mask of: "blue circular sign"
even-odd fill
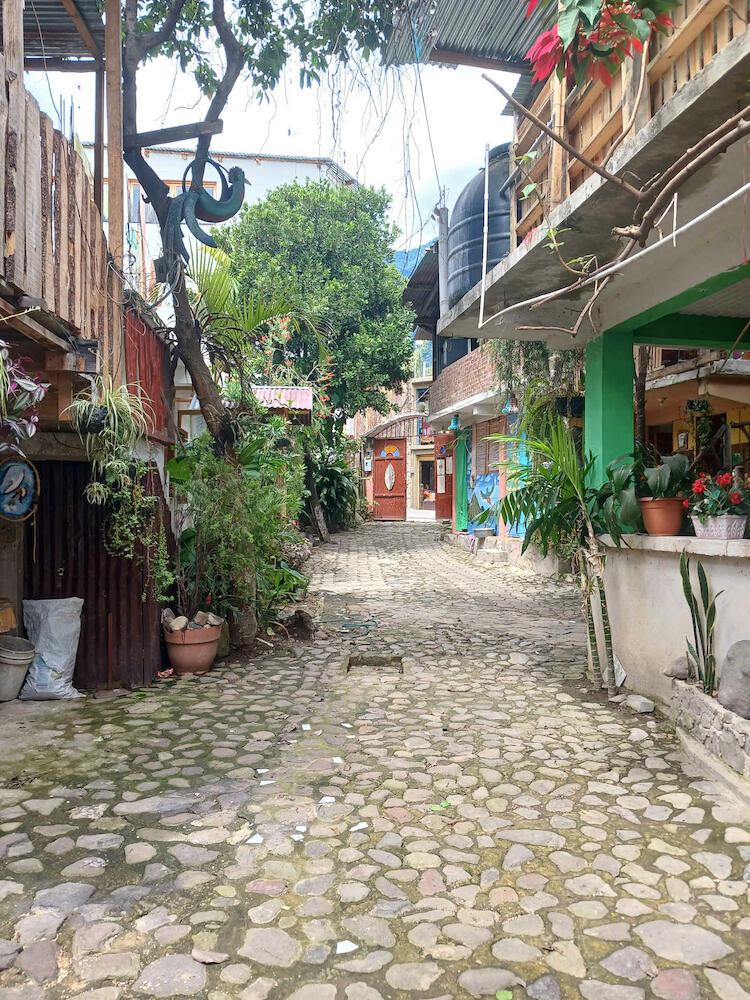
[[[27,460],[19,458],[13,458],[0,463],[0,517],[13,521],[21,521],[33,514],[37,506],[39,491],[39,481],[36,468]]]

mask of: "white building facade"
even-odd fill
[[[269,192],[282,185],[324,180],[334,185],[356,185],[356,179],[330,158],[256,153],[212,151],[211,157],[226,170],[236,166],[243,170],[246,180],[246,204],[261,201]],[[161,256],[161,242],[158,224],[152,206],[144,201],[141,187],[132,170],[125,166],[125,239],[124,262],[125,270],[132,283],[146,299],[155,279],[153,261]],[[196,152],[189,147],[165,146],[144,148],[144,155],[160,178],[169,186],[171,195],[182,191],[183,177]],[[210,164],[206,169],[204,187],[216,197],[221,185],[216,170]],[[86,143],[84,147],[93,169],[93,145]],[[104,184],[103,213],[106,219],[107,211],[106,178]]]

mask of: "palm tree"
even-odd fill
[[[583,599],[593,666],[612,696],[616,691],[611,634],[604,580],[605,555],[596,533],[605,528],[616,541],[621,541],[622,530],[616,519],[611,501],[612,483],[598,490],[586,485],[594,463],[594,457],[590,454],[581,460],[563,419],[559,418],[549,427],[548,438],[493,435],[489,439],[509,446],[516,455],[503,462],[510,490],[499,506],[499,514],[507,525],[526,523],[523,551],[533,542],[537,544],[545,556],[550,549],[570,558]],[[599,603],[604,637],[604,649],[601,657],[594,622],[593,601]]]
[[[263,338],[275,328],[290,334],[304,327],[317,329],[314,319],[301,311],[285,289],[280,289],[269,299],[241,294],[230,258],[220,249],[197,245],[191,249],[188,275],[191,281],[190,300],[201,343],[215,377],[221,381],[228,379],[237,380],[243,398],[247,398],[251,381],[261,381],[267,356],[263,348]],[[288,376],[280,371],[274,375],[284,377],[288,382]]]

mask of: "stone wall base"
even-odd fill
[[[708,697],[696,684],[674,679],[672,683],[672,696],[667,709],[669,715],[679,726],[721,762],[748,782],[748,794],[750,794],[750,720],[746,720],[721,706],[716,699]]]

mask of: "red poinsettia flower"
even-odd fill
[[[689,508],[689,502],[686,498],[684,501],[683,499],[683,507],[685,508]]]
[[[733,483],[733,478],[732,474],[728,473],[719,474],[716,478],[716,484],[720,487],[724,488],[729,486]]]
[[[534,73],[532,82],[540,82],[546,79],[553,72],[559,61],[562,54],[562,42],[559,36],[556,23],[552,28],[540,34],[525,56],[534,65]]]
[[[703,481],[699,479],[693,483],[692,488],[693,493],[698,494],[702,494],[706,492],[706,487]]]
[[[730,502],[734,505],[738,505],[742,503],[743,499],[742,494],[737,490],[733,490],[729,495]]]

